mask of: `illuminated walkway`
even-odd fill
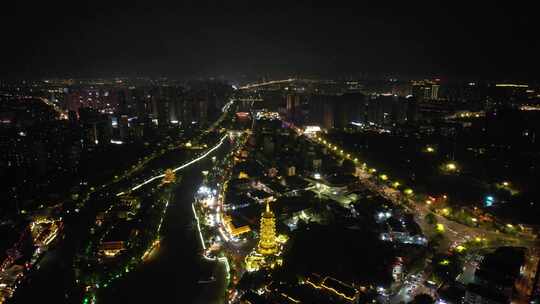
[[[208,157],[211,153],[218,149],[224,142],[228,135],[224,135],[220,140],[219,143],[200,156],[174,169],[173,168],[173,172],[176,172],[185,168]],[[134,191],[149,183],[162,178],[166,175],[165,174],[161,174],[156,176],[149,178],[133,187],[127,192]],[[121,196],[127,193],[123,192],[119,192],[121,193],[116,194],[116,196]]]

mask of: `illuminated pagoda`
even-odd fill
[[[171,169],[166,169],[164,175],[162,182],[162,184],[168,184],[173,183],[176,181],[176,177],[174,171]]]
[[[275,215],[271,210],[269,204],[272,198],[266,199],[266,206],[265,211],[261,214],[260,227],[260,237],[257,248],[245,258],[246,268],[249,271],[256,271],[262,268],[273,268],[282,264],[282,260],[280,256],[281,250],[279,239],[276,236],[276,231],[275,224],[276,226]]]
[[[274,213],[270,210],[269,201],[267,199],[265,212],[262,213],[260,223],[260,239],[258,245],[257,252],[263,255],[268,255],[275,254],[278,250],[276,239],[275,222],[275,217]]]

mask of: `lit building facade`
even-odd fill
[[[249,271],[256,271],[263,268],[273,268],[282,264],[281,251],[281,245],[286,241],[286,237],[282,242],[276,235],[276,230],[275,225],[276,225],[274,213],[271,211],[269,203],[272,198],[266,200],[266,206],[265,211],[261,214],[260,227],[260,237],[257,248],[245,258],[246,268]]]
[[[262,214],[260,222],[260,239],[258,244],[257,251],[258,252],[263,255],[268,255],[275,254],[278,250],[276,239],[275,222],[275,218],[274,214],[270,209],[269,202],[267,201],[265,210]]]
[[[162,184],[167,184],[174,183],[176,180],[175,172],[171,169],[166,169],[164,175],[162,182]]]

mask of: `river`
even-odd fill
[[[194,221],[191,205],[195,193],[202,181],[201,171],[210,169],[211,162],[206,160],[195,164],[181,172],[182,178],[180,185],[176,189],[173,200],[169,205],[163,226],[162,234],[163,238],[158,251],[154,256],[125,278],[112,285],[97,303],[216,303],[223,303],[223,296],[225,292],[225,271],[222,264],[204,260],[200,255],[201,247],[199,238]],[[217,151],[218,157],[229,149],[229,144],[226,144]],[[208,281],[212,276],[216,280],[208,283],[199,283],[199,281]]]

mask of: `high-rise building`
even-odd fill
[[[432,84],[431,87],[431,94],[430,98],[433,100],[438,100],[439,98],[439,90],[440,86],[437,84]]]
[[[405,98],[394,95],[379,95],[377,96],[373,96],[367,99],[361,110],[360,119],[356,121],[367,125],[371,123],[381,126],[387,126],[402,123],[407,121],[407,115],[408,103]]]
[[[80,93],[77,91],[73,91],[75,92],[69,91],[71,92],[68,92],[65,98],[66,102],[66,106],[67,110],[71,111],[78,112],[81,107],[82,107],[82,103]]]
[[[170,118],[169,114],[171,111],[170,107],[171,103],[166,98],[162,97],[161,97],[158,102],[158,126],[160,127],[164,127],[169,125],[170,123]]]
[[[124,90],[120,90],[117,94],[118,96],[118,110],[117,112],[122,115],[123,115],[127,114],[128,110],[128,107],[126,94]]]
[[[292,122],[297,123],[300,117],[301,112],[300,103],[300,96],[296,94],[288,94],[286,97],[286,105],[287,119]]]
[[[83,130],[83,139],[84,145],[88,147],[99,144],[109,144],[112,136],[112,130],[109,118],[107,116],[100,113],[96,110],[91,108],[81,108],[79,111],[79,120]]]
[[[336,96],[324,95],[315,95],[310,98],[309,103],[309,113],[308,122],[311,124],[318,124],[324,128],[329,129],[334,127],[334,116],[333,99]]]
[[[127,115],[121,115],[118,122],[119,132],[119,136],[121,140],[126,140],[129,134],[129,119]]]
[[[347,93],[349,94],[337,95],[313,95],[309,101],[309,123],[315,124],[319,124],[323,127],[328,129],[333,128],[343,128],[352,122],[361,120],[363,115],[366,115],[365,111],[366,96],[360,93]]]
[[[129,89],[130,103],[132,105],[136,108],[134,112],[138,119],[139,120],[143,120],[145,119],[143,118],[148,116],[148,108],[145,97],[144,90],[141,88],[137,87],[133,87]]]
[[[181,88],[177,86],[165,86],[161,88],[161,105],[160,105],[162,120],[166,120],[168,125],[170,123],[177,124],[183,120],[183,96]]]
[[[412,90],[412,94],[418,102],[421,102],[431,100],[439,100],[439,93],[440,85],[433,81],[426,80],[424,81],[419,81],[413,82]]]
[[[208,120],[208,100],[203,98],[202,98],[197,101],[198,110],[198,119],[199,123],[206,123]]]
[[[323,100],[321,108],[322,108],[322,123],[323,127],[329,129],[334,127],[335,116],[334,112],[334,108],[332,104]]]
[[[413,98],[409,98],[405,101],[407,102],[406,115],[406,120],[411,123],[417,121],[418,119],[418,102]]]
[[[426,92],[426,87],[420,84],[413,84],[412,90],[412,94],[416,100],[420,102],[426,99]],[[427,94],[427,95],[431,95],[429,94]]]

